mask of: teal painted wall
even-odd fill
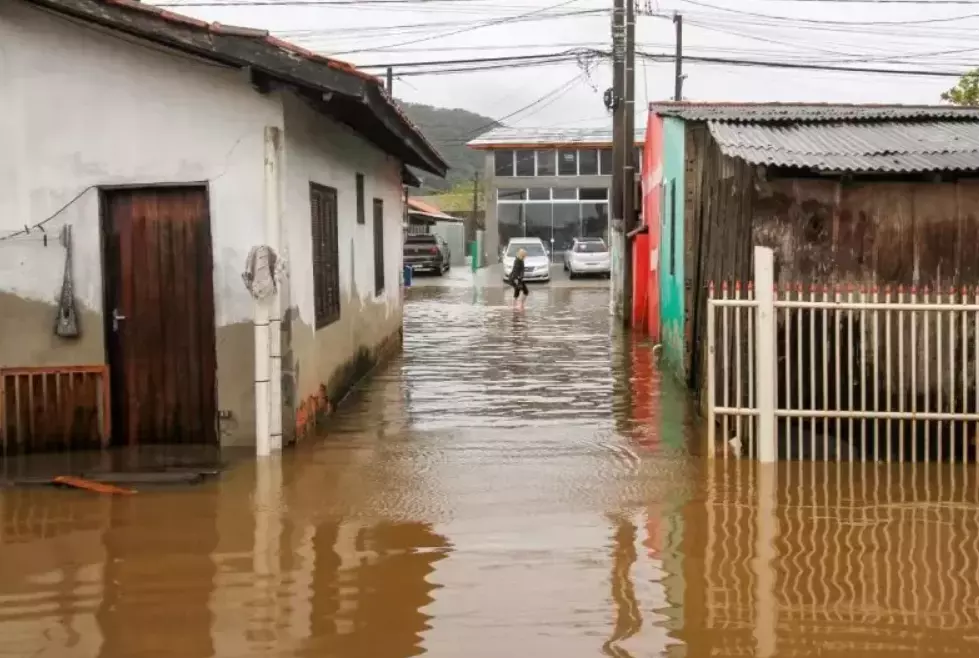
[[[663,170],[661,202],[660,291],[662,338],[662,359],[669,372],[685,380],[685,319],[684,296],[685,292],[684,253],[685,143],[685,121],[667,116],[664,120],[662,162]]]

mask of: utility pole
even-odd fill
[[[608,103],[613,115],[613,170],[610,200],[610,227],[609,236],[612,259],[611,298],[611,310],[614,317],[621,319],[627,316],[623,295],[625,290],[624,267],[625,258],[624,193],[625,156],[630,140],[626,137],[624,120],[625,106],[625,63],[626,57],[625,0],[613,0],[612,25],[612,42],[613,85]]]
[[[392,67],[387,67],[386,72],[386,89],[389,96],[393,98],[393,71]]]
[[[683,20],[682,15],[678,13],[674,13],[673,21],[675,25],[675,84],[674,101],[683,101],[682,90],[684,78],[683,71],[683,53],[682,30]]]
[[[635,163],[635,0],[626,0],[626,33],[625,82],[624,87],[625,93],[623,118],[625,138],[625,144],[623,186],[624,251],[623,268],[623,307],[622,322],[624,326],[630,327],[633,309],[634,277],[631,239],[630,234],[636,228],[637,220],[635,197],[636,186]]]

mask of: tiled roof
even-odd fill
[[[300,87],[319,98],[336,112],[338,118],[369,138],[385,133],[402,141],[398,147],[388,138],[377,144],[390,152],[393,145],[405,162],[442,176],[448,167],[439,153],[405,115],[384,89],[378,78],[345,62],[321,55],[272,36],[266,31],[206,22],[134,0],[24,0],[29,3],[75,18],[226,64],[250,69],[256,73]]]
[[[771,123],[736,123],[716,120],[708,122],[710,132],[724,154],[750,163],[834,171],[904,173],[949,170],[979,170],[979,116],[972,120],[933,119],[916,121],[896,120],[881,120],[869,122]]]
[[[650,104],[650,110],[663,116],[671,116],[693,121],[759,122],[814,122],[947,119],[979,119],[979,107],[891,105],[794,103],[713,103],[691,102],[660,102]]]
[[[415,213],[422,214],[433,218],[457,221],[457,218],[444,212],[437,207],[413,197],[409,197],[408,200],[409,213]]]
[[[612,142],[612,127],[578,128],[527,128],[502,126],[484,133],[467,144],[473,148],[511,148],[515,146],[569,146],[578,144],[593,146],[610,146]],[[645,137],[645,122],[637,121],[636,132],[635,142],[642,145]]]

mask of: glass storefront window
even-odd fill
[[[578,155],[576,150],[558,150],[558,174],[561,176],[576,176],[578,169]]]
[[[583,237],[599,237],[607,239],[608,221],[608,202],[597,202],[595,203],[585,203],[581,204],[582,212],[582,233]]]
[[[528,199],[535,201],[549,201],[551,197],[550,194],[550,188],[532,188],[528,190]]]
[[[576,203],[553,204],[553,227],[554,249],[553,260],[561,260],[564,252],[570,249],[573,239],[580,236],[580,217],[581,205]]]
[[[579,196],[580,200],[585,201],[608,200],[608,188],[581,188],[579,191]]]
[[[499,150],[494,152],[495,172],[496,176],[514,176],[514,152],[511,150]]]
[[[579,151],[578,155],[579,161],[579,175],[598,175],[599,160],[598,151],[591,149],[584,149]]]
[[[535,152],[528,150],[517,150],[515,158],[515,172],[516,176],[535,176]]]
[[[526,237],[533,237],[540,238],[548,250],[551,250],[552,227],[552,204],[548,203],[529,203],[525,205],[526,229]]]
[[[611,149],[601,149],[599,153],[599,171],[600,175],[610,176],[613,172],[613,155]]]
[[[516,203],[498,203],[497,208],[498,228],[499,232],[500,248],[504,247],[511,238],[523,237],[524,233],[524,204]]]
[[[498,200],[513,201],[517,201],[526,200],[527,196],[527,190],[518,188],[498,188]]]
[[[536,156],[537,176],[552,176],[556,175],[556,153],[552,150],[538,150]]]
[[[569,200],[576,201],[578,197],[578,192],[577,188],[552,188],[552,198],[555,200]]]

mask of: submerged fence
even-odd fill
[[[755,281],[744,285],[737,282],[710,288],[707,311],[707,395],[708,434],[712,456],[720,432],[725,455],[746,455],[767,462],[783,459],[858,461],[975,461],[979,431],[979,387],[975,386],[979,349],[979,288],[938,289],[774,286],[771,250],[755,247]]]

